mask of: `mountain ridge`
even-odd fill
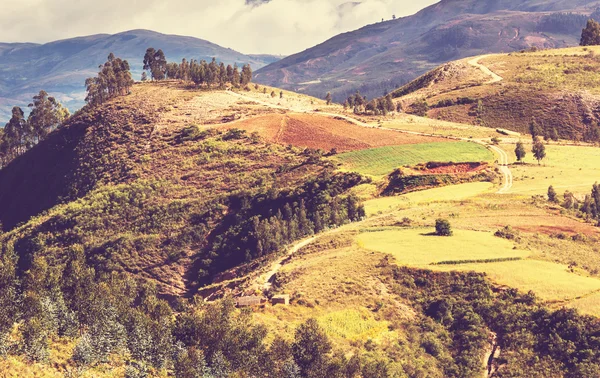
[[[96,34],[49,42],[44,44],[26,43],[0,43],[0,123],[8,121],[11,107],[16,106],[26,107],[35,93],[42,89],[56,97],[72,111],[76,110],[84,104],[85,94],[84,79],[96,75],[98,67],[111,52],[121,58],[129,61],[135,78],[139,79],[142,69],[142,61],[146,48],[151,47],[163,49],[169,61],[180,62],[182,58],[210,60],[214,57],[225,63],[242,65],[248,63],[255,69],[279,59],[268,55],[246,55],[231,49],[222,47],[211,42],[193,37],[165,34],[143,29],[136,29],[115,34]]]
[[[256,81],[321,97],[330,90],[337,101],[343,101],[346,96],[359,89],[370,97],[379,96],[386,91],[390,91],[445,62],[476,55],[513,51],[534,46],[551,48],[568,46],[577,44],[579,36],[536,31],[542,16],[560,11],[579,12],[590,16],[599,2],[588,0],[569,2],[560,0],[548,2],[530,1],[524,2],[508,0],[499,2],[485,1],[445,0],[424,9],[414,15],[369,25],[354,31],[338,35],[312,48],[285,58],[256,72]]]

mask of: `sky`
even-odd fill
[[[2,11],[0,15],[0,42],[29,42],[42,43],[79,36],[103,33],[111,34],[134,29],[148,29],[163,33],[197,37],[247,54],[252,53],[287,55],[298,52],[322,42],[340,33],[357,29],[365,25],[389,19],[394,15],[400,17],[412,14],[439,0],[272,0],[258,5],[251,5],[265,0],[102,0],[2,0]]]

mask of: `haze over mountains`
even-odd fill
[[[335,100],[342,100],[357,89],[372,98],[409,81],[444,62],[485,53],[509,52],[535,46],[543,48],[553,48],[577,45],[585,19],[581,20],[581,25],[568,30],[543,22],[545,17],[558,12],[571,12],[589,16],[600,2],[587,0],[566,1],[476,0],[444,0],[411,16],[370,25],[355,31],[339,35],[317,46],[286,58],[258,71],[256,77],[257,82],[283,87],[322,97],[327,91],[331,91]]]
[[[239,65],[250,63],[255,70],[279,59],[269,55],[246,55],[198,38],[162,34],[145,30],[133,30],[113,35],[103,34],[80,37],[43,44],[23,43],[0,43],[0,124],[9,120],[11,107],[17,105],[26,107],[35,93],[42,89],[55,96],[72,111],[76,110],[84,104],[85,94],[84,79],[96,75],[99,65],[103,63],[110,52],[130,62],[134,79],[139,80],[141,74],[143,57],[146,49],[150,46],[163,49],[169,61],[180,62],[182,58],[211,60],[213,56],[227,64],[237,63]]]
[[[180,61],[183,57],[208,60],[214,57],[226,63],[251,64],[256,73],[254,81],[321,97],[330,91],[336,101],[341,101],[358,89],[371,99],[393,90],[445,62],[479,54],[515,51],[532,47],[553,48],[577,45],[584,21],[594,12],[600,1],[584,0],[523,1],[507,0],[500,1],[444,0],[411,16],[370,25],[352,32],[341,34],[319,45],[281,60],[269,55],[246,55],[197,38],[166,35],[144,30],[135,30],[112,35],[103,34],[74,38],[41,45],[28,43],[0,44],[0,123],[7,122],[13,105],[26,107],[34,94],[43,89],[55,96],[73,112],[84,104],[84,80],[96,73],[98,66],[111,51],[130,62],[134,78],[139,79],[144,51],[149,46],[163,49],[169,61]],[[548,17],[567,12],[575,13],[565,17],[573,24],[569,27]],[[360,2],[347,2],[340,7],[353,7]],[[268,2],[255,1],[247,3],[257,6]]]

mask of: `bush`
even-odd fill
[[[449,221],[444,219],[437,219],[436,222],[435,228],[436,230],[435,234],[439,236],[452,236],[453,232]]]

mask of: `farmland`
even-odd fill
[[[432,161],[447,162],[476,162],[493,161],[493,154],[483,146],[475,143],[463,142],[447,142],[445,143],[428,143],[416,145],[394,146],[383,147],[341,154],[337,158],[342,164],[342,169],[354,171],[363,174],[375,176],[382,176],[390,173],[396,168],[407,165],[413,165]]]
[[[530,290],[545,301],[565,301],[596,292],[600,289],[600,279],[585,276],[569,271],[566,265],[543,261],[529,259],[530,252],[517,249],[512,242],[496,237],[491,233],[459,230],[455,231],[454,236],[445,238],[430,235],[431,230],[418,228],[403,230],[375,230],[371,232],[362,232],[356,239],[359,247],[384,253],[388,253],[395,257],[398,264],[443,271],[473,271],[485,273],[495,282],[501,285],[518,288],[526,292]],[[490,260],[485,263],[471,263],[470,260]],[[594,308],[595,314],[600,314],[600,308]],[[514,258],[521,258],[515,261],[501,261]],[[443,262],[457,262],[449,264]]]
[[[514,182],[510,193],[526,195],[545,194],[551,184],[561,193],[567,190],[577,193],[589,193],[593,184],[600,180],[600,151],[597,147],[548,145],[546,149],[547,156],[539,166],[530,151],[530,146],[526,146],[528,154],[524,160],[524,165],[516,164],[512,165],[511,170],[514,176]],[[504,149],[514,161],[514,145],[502,145]]]
[[[285,113],[287,114],[271,114],[248,119],[223,126],[224,129],[237,128],[245,130],[249,133],[257,133],[260,137],[269,142],[306,148],[320,149],[327,152],[334,148],[337,152],[361,150],[375,147],[440,142],[444,140],[439,138],[405,134],[387,130],[362,127],[344,120],[316,114]]]

